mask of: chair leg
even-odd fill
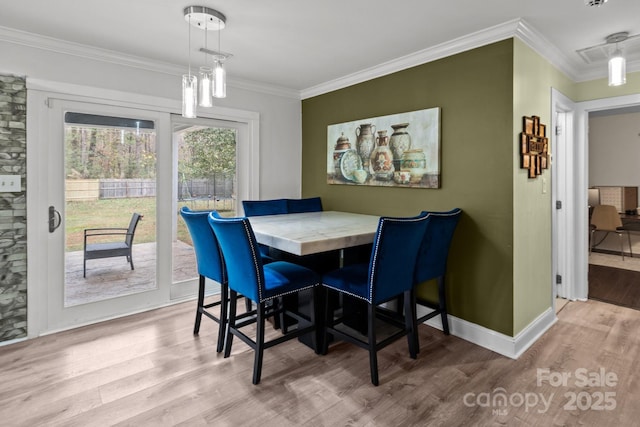
[[[264,347],[265,321],[264,310],[265,312],[265,303],[263,302],[257,304],[256,335],[256,343],[253,376],[253,384],[255,385],[260,382],[261,372],[263,359]]]
[[[413,289],[404,292],[404,308],[405,328],[407,332],[407,337],[410,356],[412,359],[416,359],[419,349],[419,345],[417,329],[416,303],[415,296],[415,290]]]
[[[632,246],[631,244],[630,233],[627,231],[628,242],[630,251],[630,257],[633,258]]]
[[[450,333],[448,321],[448,315],[446,305],[446,300],[445,277],[441,275],[437,280],[438,291],[439,299],[439,307],[443,329],[444,335],[449,335]]]
[[[198,292],[197,307],[196,316],[194,326],[193,334],[197,335],[199,332],[201,321],[204,302],[205,280],[204,276],[199,275],[199,283]]]
[[[233,333],[230,331],[235,328],[236,322],[236,312],[237,296],[237,292],[230,289],[229,292],[229,309],[228,320],[225,333],[224,358],[228,358],[230,356],[233,338]]]
[[[374,386],[378,386],[379,384],[377,361],[376,339],[375,326],[375,312],[376,306],[372,303],[370,303],[368,309],[368,339],[369,349],[370,369],[371,381]]]
[[[83,278],[86,278],[86,258],[84,258],[83,263]]]
[[[321,288],[325,288],[319,292],[324,292],[324,297],[323,312],[321,315],[323,324],[320,333],[321,333],[320,344],[321,345],[320,354],[325,355],[328,353],[328,346],[329,340],[327,327],[333,327],[333,312],[332,307],[330,303],[330,290],[325,287]]]
[[[248,298],[245,297],[245,308],[247,312],[251,311],[252,309],[252,301]]]
[[[129,264],[130,262],[131,270],[134,270],[134,266],[132,258],[132,255],[129,255],[128,258]]]
[[[285,306],[285,297],[280,297],[275,300],[274,303],[279,305],[281,309],[277,322],[279,325],[283,334],[286,334],[288,331],[288,327],[286,321],[286,317],[284,312]]]
[[[618,234],[620,243],[621,251],[622,260],[624,261],[624,255],[623,244],[622,233],[616,233]]]
[[[220,318],[219,326],[218,330],[217,351],[219,353],[223,351],[226,337],[228,320],[229,292],[228,284],[224,283],[221,286]]]

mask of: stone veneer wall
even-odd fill
[[[21,77],[0,75],[0,175],[21,175],[21,192],[2,192],[0,187],[0,342],[27,336],[27,272],[26,211],[26,92],[25,79]]]

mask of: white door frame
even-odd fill
[[[574,230],[577,230],[575,245],[576,245],[576,258],[574,268],[575,275],[574,294],[575,299],[586,300],[588,296],[588,234],[587,189],[589,184],[588,155],[588,140],[589,112],[640,105],[640,94],[635,94],[576,103],[576,137],[575,154],[576,164],[574,194],[576,206],[582,206],[583,214],[575,216],[575,223]]]
[[[88,103],[146,111],[157,118],[158,155],[158,187],[170,189],[173,183],[172,152],[170,114],[180,112],[181,106],[179,101],[156,97],[27,78],[27,240],[28,250],[27,259],[28,337],[33,337],[150,309],[173,303],[169,291],[172,275],[170,262],[158,262],[157,279],[161,293],[151,301],[142,301],[125,311],[118,311],[106,316],[97,315],[87,308],[62,319],[55,311],[60,311],[59,302],[61,295],[56,296],[56,287],[52,286],[45,267],[53,256],[48,249],[48,243],[51,236],[48,230],[48,205],[60,204],[58,200],[50,203],[50,197],[63,198],[61,189],[54,190],[60,194],[49,194],[48,163],[57,153],[49,152],[49,121],[50,115],[49,100],[55,99]],[[214,106],[199,116],[246,123],[248,147],[243,147],[246,157],[243,161],[247,166],[247,177],[243,190],[242,197],[258,198],[259,166],[259,113]],[[172,192],[158,194],[157,230],[171,230]],[[157,238],[158,248],[158,260],[171,260],[171,233],[159,233]]]
[[[572,156],[574,141],[574,117],[575,103],[556,89],[552,89],[551,129],[552,171],[552,253],[553,291],[552,296],[555,304],[555,296],[569,299],[573,299],[573,291],[574,275],[570,266],[575,264],[571,245],[575,231],[571,226],[574,209],[574,205],[570,199],[571,194],[568,189],[573,188],[572,170],[574,166]],[[562,283],[557,285],[555,279],[558,275],[562,277]],[[556,202],[562,202],[562,209],[557,209]]]

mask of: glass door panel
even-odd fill
[[[236,170],[236,159],[237,131],[232,124],[226,125],[217,121],[203,120],[186,122],[181,119],[174,119],[173,137],[176,155],[175,182],[177,186],[176,199],[176,217],[173,250],[173,283],[176,284],[194,281],[197,277],[196,261],[189,232],[178,212],[184,205],[193,210],[217,210],[222,216],[235,216],[237,211]],[[217,293],[218,288],[216,283],[207,293]]]
[[[152,290],[156,289],[156,132],[154,121],[69,111],[64,114],[64,158],[65,268],[64,307],[70,307]],[[134,212],[143,216],[133,231],[128,229]]]

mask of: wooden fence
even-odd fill
[[[66,183],[66,201],[77,201],[124,198],[151,197],[156,197],[156,181],[152,179],[67,179]],[[235,191],[235,176],[230,174],[214,174],[210,177],[199,179],[183,179],[178,182],[178,200],[206,199],[219,200],[233,198]]]
[[[65,187],[65,196],[67,201],[79,201],[98,200],[100,193],[100,182],[96,179],[75,179],[71,180],[66,180]]]
[[[100,179],[100,198],[103,199],[126,198],[149,197],[156,197],[156,181],[153,179]]]

